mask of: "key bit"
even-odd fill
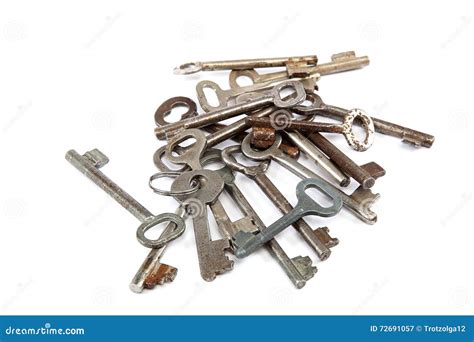
[[[307,281],[314,277],[318,270],[317,267],[312,265],[312,261],[309,256],[302,257],[304,256],[298,256],[293,258],[292,259],[292,263],[293,262],[295,266],[306,281]]]
[[[157,285],[162,285],[166,283],[174,281],[177,274],[177,268],[166,264],[158,263],[154,266],[152,271],[146,278],[144,282],[144,287],[148,289],[153,289]]]
[[[317,236],[319,240],[323,242],[328,248],[332,248],[338,245],[339,243],[339,239],[331,237],[329,234],[329,228],[327,227],[321,227],[314,230],[315,235]]]

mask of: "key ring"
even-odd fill
[[[153,185],[153,181],[161,178],[170,177],[176,177],[182,174],[182,172],[174,171],[166,171],[164,172],[159,172],[154,174],[150,177],[148,185],[155,193],[165,196],[173,196],[187,195],[191,194],[195,192],[199,189],[199,181],[196,179],[192,179],[191,184],[190,182],[191,187],[190,189],[178,191],[172,191],[164,190],[157,188]]]

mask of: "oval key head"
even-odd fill
[[[306,101],[308,101],[311,103],[308,105],[303,105],[301,104],[293,107],[293,111],[298,114],[303,115],[305,115],[316,114],[322,110],[323,110],[325,105],[320,96],[315,93],[307,93],[306,96]]]
[[[146,247],[151,248],[160,248],[177,238],[181,236],[184,232],[186,227],[183,219],[179,216],[173,213],[165,213],[149,218],[138,227],[136,234],[137,239],[139,243]],[[155,240],[150,239],[145,236],[145,232],[159,224],[167,221],[175,223],[176,226],[172,232],[163,237],[161,237]]]
[[[198,129],[186,129],[178,133],[169,140],[167,145],[165,151],[166,156],[169,161],[178,164],[187,164],[194,170],[203,168],[201,166],[200,159],[206,149],[207,145],[206,137],[202,131]],[[174,148],[181,143],[191,138],[196,139],[195,143],[191,145],[186,147],[182,153],[178,155],[174,155],[173,152]]]
[[[353,109],[344,117],[343,128],[343,134],[347,141],[350,146],[355,150],[361,152],[365,151],[371,147],[373,143],[375,131],[374,123],[371,117],[366,114],[363,110],[359,109]],[[356,118],[359,118],[362,122],[362,126],[364,129],[366,135],[364,141],[360,141],[356,136],[353,130],[353,123]]]
[[[181,116],[180,120],[195,116],[197,115],[197,107],[195,102],[189,98],[180,96],[178,97],[173,97],[167,100],[160,105],[156,111],[154,116],[156,125],[161,126],[165,125],[170,123],[165,118],[171,113],[173,109],[180,107],[186,107],[187,111],[183,114]]]
[[[189,62],[191,63],[186,63],[174,68],[174,74],[181,75],[186,75],[196,73],[202,70],[202,63],[200,62]]]
[[[224,181],[215,170],[202,169],[182,173],[182,174],[175,179],[171,186],[171,192],[181,192],[192,188],[194,180],[198,180],[200,184],[200,188],[195,192],[191,194],[175,196],[175,197],[179,202],[192,205],[194,204],[199,207],[191,209],[203,209],[199,206],[214,202],[222,191],[224,187]]]
[[[274,99],[273,101],[275,106],[281,108],[286,108],[295,106],[304,101],[306,97],[306,93],[303,84],[299,81],[284,81],[275,86],[272,90],[272,95]],[[294,91],[294,96],[282,98],[282,92],[287,89],[290,89]]]
[[[249,133],[242,142],[241,147],[242,153],[246,156],[251,159],[258,160],[263,160],[272,159],[272,156],[276,155],[280,153],[279,147],[282,141],[282,135],[276,134],[275,142],[272,146],[265,150],[257,150],[253,149],[250,143],[251,141],[251,137]]]
[[[173,171],[180,172],[189,171],[189,167],[188,165],[184,165],[183,167],[175,169],[170,168],[162,159],[166,152],[166,145],[163,146],[156,150],[153,156],[153,160],[155,165],[158,169],[159,170],[163,172],[166,171]]]
[[[259,82],[259,77],[260,75],[253,69],[249,69],[245,70],[232,70],[229,74],[229,84],[232,89],[238,88],[242,86],[240,85],[239,85],[237,81],[239,77],[246,77],[252,81],[252,84]]]
[[[204,80],[199,82],[196,86],[196,90],[198,98],[200,104],[202,109],[206,112],[214,111],[225,108],[227,105],[228,97],[224,96],[224,92],[218,84],[212,81],[208,80]],[[217,106],[211,105],[207,99],[204,89],[212,89],[215,93],[216,97],[219,102]]]
[[[309,178],[299,182],[296,188],[296,195],[298,200],[297,207],[300,207],[305,213],[305,215],[315,215],[323,217],[330,217],[336,215],[342,209],[343,203],[341,197],[334,188],[330,186],[325,182],[321,180],[313,178]],[[333,205],[329,207],[324,207],[320,205],[304,192],[310,188],[316,188],[331,198]]]

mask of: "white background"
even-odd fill
[[[11,1],[0,4],[0,145],[2,162],[0,182],[0,314],[473,314],[474,302],[472,198],[472,146],[473,8],[471,2],[421,3],[281,1],[262,2],[94,1],[76,3],[57,1]],[[327,224],[341,241],[328,261],[321,263],[291,228],[277,237],[290,256],[310,255],[320,270],[303,290],[296,290],[279,267],[264,250],[236,263],[234,270],[207,284],[200,278],[191,223],[184,237],[170,246],[162,260],[180,269],[174,282],[139,295],[129,292],[128,284],[147,252],[134,238],[138,221],[65,161],[64,153],[73,147],[81,153],[98,146],[112,161],[102,170],[154,213],[175,211],[175,200],[154,195],[147,186],[148,177],[156,171],[151,156],[160,143],[153,135],[153,114],[159,104],[171,96],[188,96],[196,100],[194,85],[199,80],[211,78],[227,89],[226,73],[202,73],[188,78],[172,75],[173,66],[189,61],[317,54],[321,63],[329,60],[331,54],[351,50],[370,57],[371,65],[361,70],[321,78],[319,95],[329,104],[362,108],[372,115],[436,135],[434,148],[416,150],[393,138],[377,135],[374,146],[366,153],[353,153],[340,138],[333,140],[359,163],[378,161],[388,172],[373,188],[383,196],[373,208],[380,218],[375,226],[367,226],[345,211],[332,219],[308,218],[313,228]],[[237,181],[268,225],[281,215],[252,183],[239,174]],[[297,178],[272,163],[269,175],[294,204]]]

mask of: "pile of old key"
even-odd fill
[[[210,281],[233,268],[233,261],[225,254],[230,251],[238,258],[246,257],[264,245],[298,289],[317,272],[309,257],[289,258],[275,239],[276,235],[291,225],[323,261],[327,259],[338,240],[331,237],[326,227],[313,229],[302,218],[308,215],[327,217],[334,216],[344,207],[365,223],[374,224],[378,216],[369,208],[379,196],[370,190],[377,178],[385,175],[385,170],[374,162],[359,166],[320,133],[341,133],[351,148],[357,151],[365,151],[372,145],[374,133],[390,135],[416,146],[431,147],[434,141],[433,136],[369,116],[361,109],[348,110],[325,104],[315,92],[317,79],[323,75],[352,70],[368,65],[368,57],[358,57],[351,51],[332,56],[331,62],[319,65],[316,56],[187,63],[175,68],[176,74],[191,74],[199,71],[230,70],[230,89],[224,91],[213,81],[202,81],[197,84],[197,96],[204,114],[198,114],[196,104],[187,97],[174,97],[164,102],[155,112],[155,135],[160,140],[167,140],[166,144],[155,152],[154,161],[160,172],[151,176],[149,185],[157,193],[175,198],[179,203],[178,211],[154,216],[127,193],[98,170],[109,161],[97,148],[82,155],[72,150],[65,155],[67,159],[141,221],[137,234],[138,242],[152,249],[132,281],[130,288],[136,292],[173,280],[178,269],[159,262],[166,244],[182,235],[185,230],[185,218],[192,218],[200,270],[203,280]],[[267,227],[246,199],[234,181],[234,172],[239,172],[253,180],[282,213],[282,217]],[[271,161],[280,164],[302,179],[296,186],[297,203],[294,208],[265,174]],[[245,216],[233,223],[218,198],[223,191],[227,192]],[[334,185],[297,161],[301,151],[326,171]],[[315,188],[331,199],[331,207],[320,205],[304,192],[310,188]],[[211,240],[207,213],[207,205],[211,210],[223,239]],[[187,106],[187,111],[178,122],[169,123],[164,119],[177,106]],[[158,240],[146,238],[146,232],[157,224],[170,221]],[[170,190],[163,190],[155,185],[157,178],[174,177]],[[210,106],[204,91],[207,87],[213,89],[219,101],[219,106]],[[339,189],[348,185],[352,177],[360,186],[350,196]],[[259,74],[254,68],[285,67],[284,71]],[[313,121],[317,115],[339,120],[339,124]],[[237,79],[242,76],[249,77],[254,84],[247,86],[238,86]],[[212,147],[229,139],[238,143],[220,150]],[[236,159],[236,155],[258,162],[256,166],[247,166]],[[361,142],[354,132],[354,125],[362,127],[366,138]],[[218,170],[205,169],[212,162],[223,162],[226,166]],[[163,159],[184,166],[178,171],[169,169]],[[225,126],[219,122],[242,115],[239,120]],[[182,146],[190,138],[196,140],[192,145]],[[304,119],[295,120],[295,114]]]

